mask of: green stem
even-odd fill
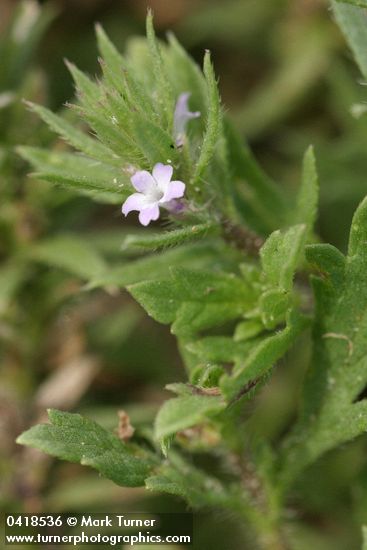
[[[243,505],[241,507],[241,514],[247,522],[252,528],[257,541],[257,545],[260,550],[289,550],[289,546],[283,533],[281,516],[282,506],[279,492],[268,479],[264,480],[257,472],[253,463],[246,459],[237,458],[236,462],[241,472],[240,476],[244,487]]]
[[[241,514],[252,529],[256,540],[256,546],[261,550],[289,550],[290,548],[287,542],[279,520],[275,520],[267,515],[265,511],[253,508],[250,512],[246,506],[242,514]]]

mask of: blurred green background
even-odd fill
[[[186,506],[178,500],[145,493],[142,489],[122,489],[80,466],[57,462],[34,450],[17,446],[13,441],[20,432],[44,418],[47,407],[78,411],[112,429],[118,426],[117,410],[127,410],[134,427],[149,427],[159,406],[169,395],[162,388],[167,383],[185,378],[174,340],[167,329],[150,320],[128,295],[113,288],[89,291],[83,287],[83,261],[71,268],[66,257],[56,253],[53,244],[59,238],[60,250],[71,248],[70,233],[77,234],[112,260],[122,258],[121,242],[133,223],[122,218],[118,207],[100,205],[28,177],[29,169],[13,150],[17,143],[65,148],[22,103],[22,97],[60,111],[73,94],[73,86],[63,58],[70,59],[84,71],[99,74],[93,23],[99,21],[121,51],[130,37],[144,34],[145,16],[148,5],[153,9],[159,37],[170,28],[199,63],[206,47],[212,52],[225,108],[269,174],[290,194],[298,185],[302,153],[311,142],[315,146],[321,185],[321,200],[318,230],[320,237],[344,250],[353,211],[367,191],[367,119],[363,114],[366,89],[325,0],[122,0],[64,0],[23,4],[13,0],[1,0],[0,10],[0,361],[0,505],[4,511],[45,512],[80,511],[183,511]],[[360,440],[327,456],[302,477],[289,508],[293,549],[346,550],[360,547],[360,524],[366,521],[367,490],[366,443]],[[251,405],[252,416],[243,426],[254,440],[266,437],[276,443],[295,417],[300,383],[309,357],[298,349],[284,360],[270,382]],[[196,548],[254,549],[244,527],[235,518],[211,513],[202,518],[196,533]],[[300,349],[307,350],[307,336]]]

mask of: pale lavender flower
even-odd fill
[[[122,212],[125,216],[132,211],[139,211],[139,220],[142,225],[146,226],[153,220],[158,220],[160,213],[160,206],[171,211],[171,205],[175,203],[174,199],[180,198],[184,195],[185,185],[182,181],[171,181],[173,170],[172,166],[158,163],[154,167],[151,174],[145,170],[136,172],[131,178],[131,182],[133,186],[138,192],[133,194],[127,198],[122,207]]]
[[[191,94],[190,92],[184,92],[179,95],[176,105],[174,115],[174,133],[175,141],[177,146],[183,146],[185,136],[187,123],[192,119],[200,117],[201,112],[192,112],[189,110],[188,101]]]

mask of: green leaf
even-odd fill
[[[246,514],[255,517],[254,521],[258,521],[261,517],[254,509],[247,492],[242,486],[240,491],[237,484],[231,484],[225,483],[216,477],[208,475],[205,471],[193,465],[191,461],[186,460],[175,451],[171,451],[169,458],[154,474],[146,480],[146,486],[148,490],[175,495],[180,497],[186,500],[192,508],[197,509],[223,509],[235,514],[242,513],[246,510]]]
[[[116,163],[116,158],[110,150],[98,141],[88,136],[86,133],[79,130],[73,125],[60,116],[56,115],[46,108],[27,101],[27,105],[44,120],[52,130],[59,134],[68,143],[88,156],[103,162],[112,163]]]
[[[351,5],[352,2],[348,3],[332,0],[331,4],[338,24],[343,32],[352,50],[357,63],[358,64],[364,78],[367,78],[367,13],[355,5]],[[365,2],[360,3],[365,7]]]
[[[234,341],[241,341],[250,339],[255,337],[259,335],[263,331],[264,327],[262,323],[256,320],[246,320],[248,321],[243,321],[239,323],[236,327],[234,335]]]
[[[98,45],[98,48],[109,70],[106,78],[109,80],[109,76],[113,75],[112,78],[109,82],[112,86],[116,86],[117,90],[119,88],[119,84],[122,79],[122,73],[124,66],[124,62],[123,58],[116,48],[110,40],[101,25],[97,23],[96,28],[96,33]]]
[[[231,402],[241,396],[247,394],[248,390],[254,387],[261,381],[266,378],[278,359],[280,359],[291,346],[302,330],[306,328],[309,320],[296,314],[288,314],[287,326],[279,332],[255,338],[235,341],[230,336],[211,336],[192,341],[187,344],[188,351],[198,358],[199,363],[225,365],[228,369],[228,365],[233,365],[231,373],[222,375],[219,385],[227,402]]]
[[[166,121],[166,129],[171,130],[173,118],[174,100],[173,93],[163,60],[159,44],[156,38],[153,23],[153,17],[151,11],[148,11],[146,23],[147,38],[149,51],[154,69],[155,80],[157,88],[156,91],[161,107],[162,118]]]
[[[308,262],[322,274],[325,279],[328,278],[333,286],[337,288],[342,285],[344,278],[346,261],[344,256],[338,249],[331,245],[322,243],[324,244],[320,244],[308,245],[305,250],[306,258]]]
[[[171,82],[175,89],[177,97],[184,91],[189,91],[192,95],[190,98],[190,105],[192,100],[193,110],[199,110],[202,115],[206,112],[207,104],[207,85],[202,71],[200,67],[181,45],[173,34],[169,32],[168,37],[169,47],[166,52],[167,63],[169,67],[169,72],[172,77]],[[203,124],[202,116],[197,122],[197,126],[200,131]]]
[[[176,158],[176,153],[172,148],[172,138],[170,134],[159,126],[141,114],[132,112],[131,115],[131,120],[132,130],[134,133],[134,140],[137,145],[148,162],[151,167],[158,162],[166,162],[168,158],[172,161]]]
[[[121,203],[130,193],[128,179],[120,170],[98,161],[72,153],[61,153],[30,147],[21,146],[16,149],[21,157],[30,162],[36,170],[34,175],[42,179],[80,193],[89,195],[104,202]]]
[[[310,146],[305,153],[303,161],[302,184],[298,197],[295,214],[294,215],[294,223],[301,223],[307,225],[307,232],[310,233],[313,228],[317,214],[318,198],[319,191],[318,178],[316,168],[316,162],[312,145]]]
[[[67,65],[72,75],[76,85],[80,106],[71,105],[81,118],[85,120],[96,134],[98,138],[106,147],[112,151],[115,156],[120,157],[127,163],[140,163],[143,157],[131,134],[131,118],[137,107],[130,108],[126,103],[123,96],[113,87],[106,82],[96,83],[71,63],[67,62]]]
[[[170,494],[183,498],[192,508],[214,507],[235,508],[238,504],[238,500],[228,493],[227,489],[217,478],[207,475],[204,471],[200,470],[187,461],[175,457],[173,465],[172,460],[174,453],[170,453],[169,459],[171,463],[163,464],[156,474],[150,477],[146,481],[146,488],[151,491]]]
[[[287,326],[283,330],[254,342],[249,349],[249,343],[243,342],[243,353],[235,358],[235,364],[232,374],[223,376],[220,382],[220,387],[224,396],[228,401],[232,401],[242,396],[244,391],[252,384],[264,378],[274,366],[276,362],[280,359],[293,344],[298,336],[307,326],[309,320],[294,313],[288,316]]]
[[[166,384],[165,389],[174,393],[179,396],[186,395],[184,396],[191,395],[193,394],[193,392],[194,386],[190,384],[186,384],[181,382],[177,383]]]
[[[84,118],[100,141],[107,146],[120,161],[124,166],[134,163],[139,166],[150,167],[146,162],[142,153],[134,141],[134,137],[131,135],[130,120],[127,120],[126,116],[117,118],[114,107],[108,103],[104,111],[99,105],[80,114],[81,118]]]
[[[265,277],[269,284],[276,286],[288,291],[292,288],[293,278],[295,270],[300,260],[302,255],[305,237],[306,226],[303,224],[291,227],[286,232],[277,231],[273,232],[260,250],[261,261]]]
[[[102,98],[101,88],[94,82],[85,74],[72,63],[66,60],[65,62],[67,67],[73,78],[78,94],[79,99],[82,105],[87,109],[89,108],[93,110],[100,102]]]
[[[151,473],[155,463],[152,457],[144,450],[132,445],[124,443],[114,435],[94,422],[79,415],[49,409],[49,417],[51,424],[42,424],[33,427],[18,437],[17,443],[37,448],[51,455],[67,461],[79,463],[96,469],[105,477],[122,486],[133,487],[144,485],[144,481]]]
[[[290,294],[282,289],[275,288],[265,291],[261,296],[259,302],[259,308],[261,315],[261,319],[263,324],[266,329],[273,329],[284,320],[287,312],[291,306]]]
[[[190,372],[190,379],[193,385],[198,386],[202,388],[215,388],[215,392],[218,392],[219,381],[221,377],[224,373],[224,367],[218,365],[212,364],[206,363],[208,364],[200,364]]]
[[[307,255],[319,268],[324,276],[312,279],[316,303],[316,317],[314,325],[314,351],[305,384],[300,418],[284,447],[283,464],[284,485],[291,483],[303,469],[328,450],[356,437],[367,430],[367,401],[363,399],[359,401],[358,397],[367,384],[367,363],[366,356],[367,334],[367,288],[365,282],[365,277],[367,270],[367,198],[358,208],[353,218],[349,242],[348,256],[345,261],[342,254],[329,245],[315,245],[308,248]]]
[[[125,287],[139,282],[166,278],[171,266],[180,265],[188,269],[210,269],[227,268],[232,269],[236,264],[238,257],[236,253],[233,255],[223,243],[209,242],[203,243],[187,244],[175,249],[163,251],[122,265],[117,265],[105,272],[102,276],[94,278],[90,283],[90,288],[113,285],[120,287]]]
[[[215,224],[210,222],[177,229],[152,235],[128,235],[125,239],[122,246],[123,250],[157,250],[162,248],[178,246],[184,243],[200,239],[214,232],[219,227]]]
[[[57,235],[59,236],[49,238],[29,247],[25,253],[35,260],[42,262],[50,266],[56,267],[67,271],[83,279],[88,280],[99,275],[107,269],[106,263],[90,242],[75,235]]]
[[[227,117],[223,117],[223,126],[228,149],[228,161],[234,180],[238,179],[235,189],[237,207],[242,216],[245,223],[262,234],[267,234],[268,232],[283,226],[286,216],[286,204],[280,189],[276,185],[265,173],[256,161],[248,147],[241,139],[241,137]]]
[[[208,336],[194,341],[189,342],[186,346],[190,352],[196,355],[202,363],[223,363],[227,364],[234,363],[243,359],[258,342],[241,341],[235,342],[233,340],[230,336]]]
[[[213,68],[210,58],[210,54],[207,50],[204,57],[204,62],[203,69],[207,85],[208,107],[207,113],[206,128],[200,154],[194,170],[194,174],[192,178],[191,184],[193,188],[199,185],[206,169],[213,155],[219,137],[221,114],[220,98]]]
[[[197,272],[176,268],[171,270],[171,277],[164,280],[144,282],[128,287],[129,291],[154,319],[163,323],[173,323],[172,332],[178,334],[190,334],[196,331],[207,329],[214,326],[223,324],[240,316],[253,305],[253,298],[251,290],[243,280],[232,274],[223,273]]]
[[[225,406],[221,398],[216,396],[194,395],[185,395],[166,401],[162,406],[156,418],[155,425],[155,437],[159,440],[163,439],[185,429],[207,421],[210,417],[219,413]]]

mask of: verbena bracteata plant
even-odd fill
[[[121,205],[123,215],[136,216],[144,227],[159,217],[169,221],[169,229],[152,233],[145,228],[125,238],[124,249],[149,253],[125,266],[110,266],[90,275],[89,288],[112,285],[126,288],[154,320],[171,326],[187,370],[188,383],[174,383],[168,387],[176,396],[164,403],[157,416],[153,430],[137,434],[126,442],[81,415],[49,410],[49,424],[35,426],[17,438],[20,444],[33,446],[62,459],[90,466],[117,484],[179,495],[195,509],[214,507],[239,514],[253,530],[259,548],[278,550],[288,548],[285,510],[289,492],[299,475],[325,452],[364,433],[367,428],[367,401],[356,399],[367,384],[367,281],[367,199],[357,209],[351,227],[347,256],[331,245],[318,242],[313,229],[317,211],[318,183],[313,148],[306,150],[299,193],[293,201],[262,171],[223,111],[209,53],[205,53],[202,72],[171,34],[164,45],[156,40],[151,13],[147,17],[147,39],[134,39],[122,57],[99,26],[97,30],[102,76],[95,82],[69,63],[77,92],[77,102],[69,107],[83,124],[72,123],[70,117],[61,117],[38,105],[28,105],[76,151],[52,151],[19,146],[19,154],[33,165],[37,177],[103,202]],[[299,417],[276,449],[268,443],[250,445],[243,423],[244,407],[268,379],[277,363],[310,326],[313,334],[313,352],[302,395]],[[367,77],[367,18],[359,7],[333,1],[334,15],[349,39],[362,71]],[[216,477],[193,465],[189,455],[197,450],[214,455],[222,464],[227,475]]]

